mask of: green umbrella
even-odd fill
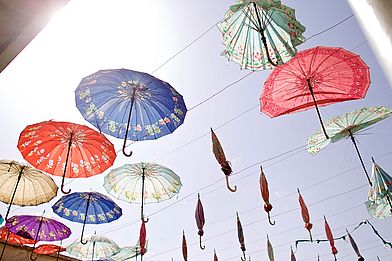
[[[392,177],[382,169],[379,165],[374,162],[374,158],[373,161],[372,175],[371,179],[372,185],[369,190],[368,197],[368,201],[365,203],[367,207],[369,214],[375,218],[382,219],[391,216],[392,210]]]
[[[383,106],[376,106],[372,107],[365,107],[343,115],[330,118],[325,125],[326,132],[329,138],[326,138],[323,129],[319,129],[311,136],[308,139],[307,151],[312,154],[315,154],[332,142],[333,143],[345,139],[350,138],[354,146],[370,185],[372,184],[361,156],[355,139],[354,134],[369,127],[370,126],[392,115],[392,110]]]
[[[222,34],[223,42],[225,49],[223,53],[228,59],[239,64],[242,69],[259,70],[270,69],[291,59],[297,53],[296,46],[302,43],[305,39],[302,35],[306,28],[295,19],[295,10],[282,4],[280,0],[238,0],[236,4],[230,6],[229,10],[226,12],[224,20],[217,25]]]
[[[137,244],[135,246],[125,247],[121,248],[119,252],[109,258],[117,261],[129,260],[135,257],[136,257],[141,255],[140,250],[140,245],[138,241]],[[146,241],[146,246],[145,248],[147,252],[147,249],[148,241]]]

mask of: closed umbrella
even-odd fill
[[[267,236],[267,248],[268,256],[270,261],[275,261],[274,256],[273,248],[268,236],[268,233]]]
[[[182,243],[182,252],[184,260],[185,261],[187,261],[187,255],[188,257],[187,248],[187,244],[184,231],[183,230]]]
[[[334,244],[334,240],[332,232],[326,219],[324,215],[324,217],[325,225],[324,223],[325,231],[326,235],[331,247],[331,251],[334,256],[334,260],[336,261],[337,260],[336,255],[338,252]]]
[[[296,261],[296,259],[295,255],[291,246],[290,245],[291,255],[291,261]]]
[[[199,192],[198,195],[198,199],[195,213],[195,217],[198,229],[199,241],[199,245],[202,250],[206,249],[205,248],[205,246],[202,246],[201,238],[204,234],[203,227],[205,223],[204,213],[203,208],[202,201],[201,203]]]
[[[214,261],[219,261],[218,258],[217,254],[216,253],[215,248],[214,251]]]
[[[259,181],[261,193],[262,197],[264,201],[264,209],[267,213],[268,217],[268,220],[271,225],[275,225],[275,221],[271,222],[270,211],[272,210],[273,206],[270,204],[269,199],[269,192],[268,183],[262,168],[260,165],[261,172],[260,170],[260,177]]]
[[[351,245],[355,252],[358,258],[358,261],[364,261],[364,259],[361,255],[359,251],[359,249],[356,243],[349,232],[348,232],[347,228],[346,231]]]
[[[243,257],[241,257],[241,259],[242,261],[246,261],[246,252],[245,254],[246,249],[245,244],[243,230],[241,222],[239,218],[238,212],[236,212],[237,222],[237,230],[238,238],[240,245],[240,247],[243,253]]]
[[[298,193],[299,197],[299,203],[300,205],[302,218],[305,224],[305,228],[308,230],[311,243],[313,241],[312,236],[311,230],[313,226],[311,222],[310,224],[310,217],[308,209],[304,201],[299,189],[297,188]]]
[[[143,260],[143,257],[146,252],[146,228],[145,223],[147,222],[142,222],[140,229],[139,237],[140,249],[141,260]]]

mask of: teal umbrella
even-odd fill
[[[369,214],[375,218],[383,219],[392,215],[392,177],[382,169],[379,165],[375,163],[374,158],[373,161],[372,175],[371,179],[372,185],[369,190],[368,197],[368,201],[365,203]]]
[[[372,107],[367,107],[361,108],[343,115],[337,116],[329,119],[325,125],[325,130],[328,137],[327,139],[323,129],[319,129],[311,136],[308,139],[307,151],[312,154],[315,154],[324,148],[330,143],[333,143],[345,139],[350,139],[352,142],[355,148],[367,178],[370,185],[372,185],[371,181],[359,151],[354,134],[355,134],[392,115],[392,110],[383,106],[376,106]]]
[[[129,260],[135,257],[136,257],[137,260],[137,257],[141,255],[140,248],[141,250],[140,245],[138,241],[137,244],[134,246],[125,247],[121,248],[119,252],[109,258],[117,261]],[[147,242],[146,240],[146,245],[145,250],[147,251],[148,240]]]
[[[229,10],[226,12],[224,20],[217,25],[222,34],[223,42],[225,49],[223,53],[228,59],[240,65],[242,69],[259,70],[270,69],[291,59],[297,53],[296,46],[302,43],[305,39],[302,34],[306,29],[296,19],[295,14],[295,10],[282,4],[280,0],[238,0],[235,4],[230,6]]]

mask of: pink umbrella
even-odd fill
[[[310,224],[310,217],[308,209],[303,199],[299,189],[297,188],[298,193],[299,197],[299,203],[301,208],[301,212],[302,218],[305,224],[305,228],[307,229],[309,233],[311,243],[313,241],[312,238],[311,230],[313,226],[311,222]]]
[[[264,173],[262,169],[262,166],[260,166],[260,170],[261,169],[259,182],[260,186],[261,194],[264,201],[264,209],[267,213],[268,217],[268,220],[271,225],[275,225],[275,221],[271,222],[270,211],[272,210],[273,206],[270,204],[269,199],[269,194],[268,183]]]
[[[198,229],[199,229],[198,233],[199,237],[199,245],[202,250],[206,249],[205,248],[205,246],[202,246],[202,240],[201,238],[204,234],[203,227],[205,223],[204,213],[202,203],[200,199],[200,195],[198,193],[198,199],[195,213],[195,217]]]
[[[334,240],[332,232],[327,221],[325,216],[324,215],[325,225],[325,229],[326,235],[330,244],[332,253],[334,255],[334,259],[335,261],[337,260],[336,255],[338,252],[334,244]]]

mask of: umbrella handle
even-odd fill
[[[312,235],[311,230],[308,230],[310,239],[310,242],[313,242],[313,238]]]
[[[243,252],[243,257],[241,257],[241,259],[242,261],[246,261],[246,255],[244,250]]]
[[[199,243],[200,249],[204,250],[205,248],[205,244],[203,247],[202,244],[202,236],[199,236]]]
[[[228,175],[225,175],[226,180],[226,184],[229,191],[234,192],[238,191],[237,190],[237,186],[234,186],[234,189],[230,187],[229,180],[228,179]]]
[[[90,191],[88,198],[86,206],[85,218],[84,219],[82,230],[81,234],[80,243],[84,245],[87,244],[88,240],[87,241],[83,241],[83,236],[86,223],[88,216],[87,218],[89,204],[90,204],[91,193]]]
[[[30,256],[30,260],[34,261],[37,260],[38,256],[36,255],[34,259],[33,256],[33,252],[31,252]]]
[[[65,177],[67,169],[68,162],[69,156],[71,150],[72,142],[73,132],[70,133],[70,137],[69,139],[67,152],[65,164],[62,178],[61,189],[62,193],[67,194],[68,194],[72,191],[71,190],[70,188],[69,191],[66,192],[64,189],[64,185]]]
[[[133,153],[131,150],[128,154],[125,150],[125,149],[127,145],[126,144],[127,140],[125,138],[124,141],[122,149],[123,154],[127,157],[131,157]]]
[[[144,215],[142,215],[141,220],[143,223],[147,223],[149,220],[149,218],[144,218]]]
[[[124,140],[122,150],[123,154],[127,157],[131,157],[132,155],[132,151],[131,151],[128,153],[125,151],[127,140],[129,128],[131,120],[132,111],[135,98],[136,90],[136,88],[134,88],[132,93],[130,109],[128,117],[127,125]]]
[[[267,212],[268,220],[269,224],[273,226],[273,224],[274,226],[276,222],[271,220],[270,214],[271,213]]]

